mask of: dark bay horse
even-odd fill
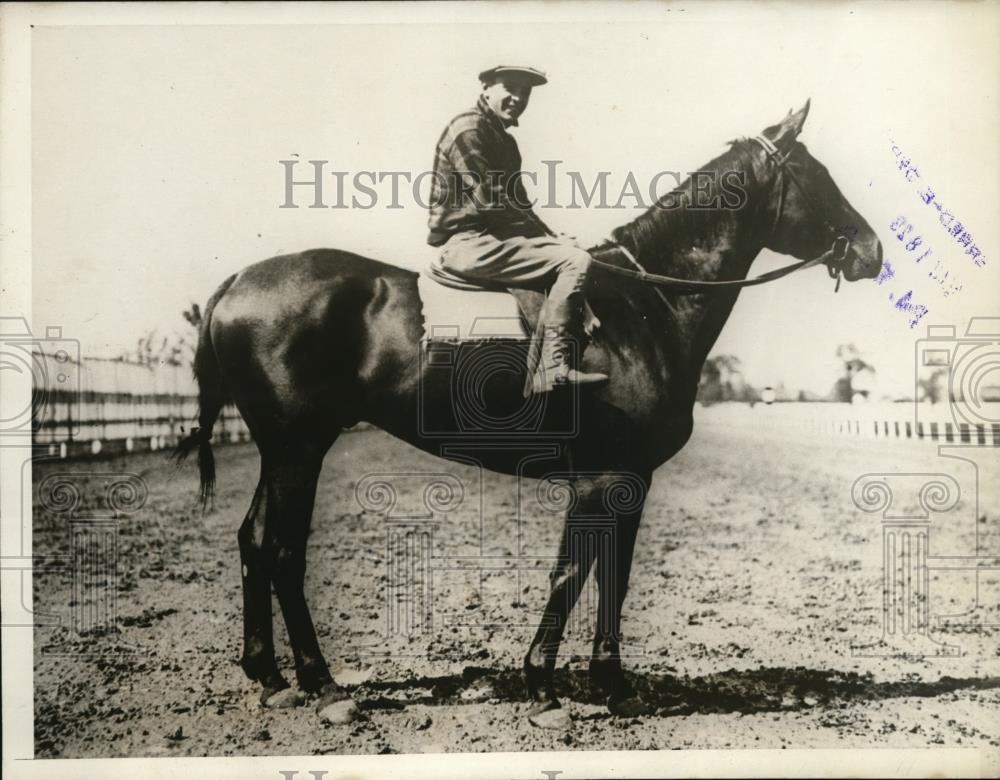
[[[701,368],[737,300],[739,288],[684,295],[662,291],[595,267],[587,297],[602,326],[582,357],[585,370],[608,373],[607,385],[554,390],[546,399],[545,417],[573,435],[561,436],[551,458],[537,458],[539,431],[511,432],[502,446],[465,446],[456,457],[443,452],[440,437],[429,436],[419,420],[454,411],[456,386],[419,360],[423,329],[416,273],[342,251],[315,250],[263,260],[226,280],[207,303],[195,363],[200,395],[199,427],[178,445],[179,456],[198,449],[204,499],[215,482],[210,436],[221,407],[231,399],[242,413],[262,456],[260,479],[238,537],[243,567],[244,672],[263,686],[263,703],[280,707],[300,700],[277,669],[272,633],[271,585],[275,589],[288,631],[300,689],[320,694],[320,713],[333,722],[350,720],[355,705],[333,681],[318,643],[304,593],[306,545],[323,458],[344,428],[364,420],[435,455],[476,462],[488,469],[533,478],[569,473],[574,494],[542,619],[523,663],[534,723],[558,725],[567,719],[553,690],[553,673],[566,619],[592,569],[598,582],[599,606],[590,672],[605,693],[612,713],[640,713],[644,707],[627,683],[620,661],[620,621],[643,504],[654,470],[683,448],[692,431],[692,415]],[[591,251],[605,265],[628,266],[623,247],[651,273],[704,281],[745,279],[755,257],[765,248],[801,259],[826,257],[831,245],[842,244],[835,271],[849,281],[877,276],[883,252],[875,233],[842,195],[827,171],[798,140],[809,104],[761,133],[765,141],[739,140],[702,170],[715,172],[738,171],[747,197],[739,208],[698,210],[691,179],[613,235],[615,241]],[[614,545],[599,548],[573,543],[574,522],[610,508],[615,511]],[[523,401],[524,370],[493,373],[487,402],[501,411]],[[720,194],[720,176],[715,175],[707,198]]]

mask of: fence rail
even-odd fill
[[[194,424],[197,413],[197,387],[189,367],[162,364],[146,365],[99,359],[59,359],[40,351],[34,354],[35,376],[33,399],[33,443],[53,456],[67,457],[162,449],[174,445]],[[955,443],[1000,446],[1000,408],[1000,403],[985,403],[973,409],[980,417],[966,422],[951,404],[877,403],[850,404],[789,402],[771,404],[725,403],[695,407],[697,423],[769,431],[779,435],[846,436],[872,440]],[[214,429],[214,442],[249,441],[249,430],[234,406],[225,406]]]
[[[189,367],[163,364],[143,365],[118,361],[88,358],[77,360],[56,357],[40,351],[33,354],[34,368],[32,438],[35,445],[52,456],[67,457],[162,449],[174,445],[194,424],[198,410],[197,387]],[[213,431],[215,442],[250,440],[249,431],[235,407],[226,405]]]
[[[977,407],[978,419],[969,414],[970,422],[950,403],[916,404],[912,402],[847,404],[843,403],[810,403],[788,402],[769,405],[729,403],[695,407],[695,419],[701,424],[741,427],[790,435],[817,436],[845,436],[871,440],[887,440],[938,443],[974,444],[985,446],[1000,446],[1000,423],[992,421],[1000,419],[1000,403],[985,403]]]

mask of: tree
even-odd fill
[[[938,403],[947,400],[949,395],[949,389],[947,385],[948,367],[939,367],[927,376],[922,378],[918,377],[917,382],[918,397],[916,401],[928,401],[932,403]]]
[[[838,345],[835,355],[843,364],[843,375],[837,379],[831,393],[833,400],[850,403],[857,393],[867,398],[869,390],[859,386],[870,381],[875,373],[875,368],[864,359],[859,349],[852,343]],[[859,381],[859,375],[865,374],[865,381]]]
[[[181,331],[176,330],[161,337],[157,328],[151,329],[138,339],[134,349],[125,351],[119,355],[118,360],[150,366],[155,364],[180,366],[185,365],[192,366],[199,331],[202,321],[202,313],[197,303],[192,303],[191,307],[180,313],[189,326]]]
[[[758,399],[759,395],[754,388],[748,386],[743,380],[741,360],[733,355],[723,354],[709,358],[703,366],[699,386],[698,399],[706,405],[719,402],[736,400],[753,402]]]
[[[192,302],[190,308],[182,312],[182,317],[192,326],[196,329],[200,329],[203,319],[202,312],[198,303]]]

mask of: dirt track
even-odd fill
[[[623,623],[628,667],[658,714],[630,719],[610,717],[586,683],[587,621],[573,627],[561,655],[559,682],[575,724],[569,733],[538,730],[527,724],[519,669],[545,590],[547,567],[560,531],[558,518],[538,512],[522,518],[526,568],[517,575],[500,566],[480,572],[455,566],[434,575],[434,628],[414,636],[385,639],[386,536],[383,518],[360,512],[353,486],[367,471],[446,471],[474,487],[477,470],[434,459],[373,430],[346,434],[327,458],[310,544],[307,593],[327,660],[361,705],[364,719],[348,728],[321,724],[310,707],[263,711],[237,663],[242,642],[239,556],[235,534],[256,480],[257,456],[252,444],[217,448],[219,485],[214,511],[202,516],[195,508],[196,470],[191,464],[176,472],[159,452],[122,460],[38,465],[34,482],[56,472],[134,472],[150,485],[147,506],[122,524],[119,537],[118,650],[111,652],[108,637],[80,637],[66,626],[35,631],[35,730],[37,757],[188,756],[518,750],[892,746],[972,746],[991,751],[1000,769],[1000,628],[954,630],[941,638],[963,648],[962,658],[858,658],[850,649],[881,637],[882,550],[880,516],[861,513],[850,501],[850,485],[864,472],[941,470],[931,446],[867,445],[849,439],[786,440],[701,426],[686,449],[658,472],[643,521]],[[483,482],[482,553],[497,561],[516,553],[515,479],[488,474]],[[468,502],[437,528],[435,555],[479,556],[479,510]],[[69,618],[73,596],[66,568],[35,575],[35,609]],[[975,591],[968,575],[931,574],[932,612],[963,611]],[[35,554],[69,554],[65,518],[35,507]],[[979,494],[979,543],[1000,556],[1000,503],[996,481]],[[987,606],[975,619],[1000,625],[1000,572],[984,572],[979,595]],[[947,537],[952,549],[972,552],[975,520]],[[280,663],[292,681],[291,655],[279,617],[275,629]],[[95,478],[83,481],[87,490],[100,489]]]

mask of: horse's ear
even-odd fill
[[[790,110],[788,115],[779,123],[765,129],[762,133],[776,144],[779,148],[783,148],[794,141],[801,132],[810,108],[810,102],[808,98],[803,107],[798,111],[794,113]]]

